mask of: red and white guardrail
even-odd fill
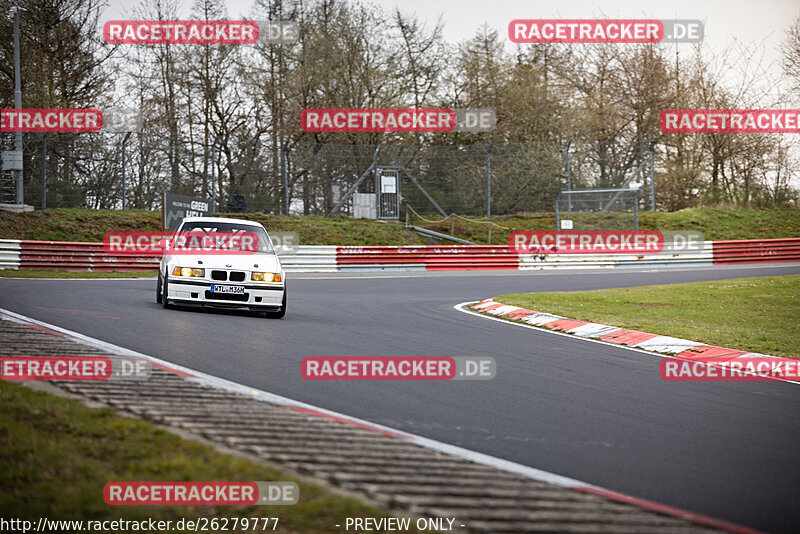
[[[495,245],[390,246],[298,246],[293,254],[280,256],[285,270],[291,272],[428,271],[467,270],[527,270],[636,267],[645,266],[738,264],[785,262],[800,262],[800,238],[724,241],[706,241],[700,250],[665,250],[654,254],[547,254],[543,255],[520,253],[507,246]],[[80,271],[115,271],[152,270],[157,268],[160,257],[149,254],[116,256],[105,252],[101,243],[15,240],[0,240],[0,269],[56,269]]]

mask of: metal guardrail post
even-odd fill
[[[570,154],[571,140],[568,139],[566,149],[566,165],[567,189],[569,191],[571,191],[571,175],[570,158]],[[571,199],[571,195],[568,195],[568,212],[572,212]]]
[[[657,140],[652,139],[649,146],[649,167],[650,189],[650,211],[655,211],[655,195],[654,172],[654,146]]]
[[[14,105],[17,110],[22,108],[20,53],[19,22],[19,12],[21,8],[16,5],[13,9],[13,32],[14,54],[14,72],[15,76],[14,83]],[[16,170],[15,173],[17,178],[16,187],[16,204],[24,205],[23,170]],[[23,148],[22,133],[18,131],[15,136],[15,151],[22,154]]]
[[[43,137],[42,158],[41,182],[42,192],[42,211],[46,210],[47,177],[47,138],[50,134],[50,132],[45,132]]]
[[[492,241],[492,234],[491,211],[491,157],[492,153],[493,143],[490,143],[487,153],[487,217],[489,225],[488,234],[488,244],[491,245]]]
[[[211,150],[211,161],[212,183],[212,188],[211,211],[213,214],[216,210],[216,146],[220,138],[220,134],[217,134],[212,145]]]
[[[562,193],[563,192],[559,191],[556,196],[555,204],[556,226],[556,230],[557,232],[560,228],[560,213],[559,209],[560,199]]]
[[[374,160],[373,165],[375,169],[374,176],[374,180],[376,212],[376,220],[380,220],[382,217],[382,198],[380,180],[381,182],[380,173],[376,162]]]
[[[488,238],[488,244],[491,245],[492,239],[491,206],[491,158],[493,143],[490,143],[487,154],[487,218],[489,223]]]
[[[286,139],[283,146],[283,152],[282,150],[283,160],[282,173],[283,177],[284,199],[285,215],[289,216],[289,201],[288,178],[288,149],[289,139]]]
[[[124,137],[122,143],[121,151],[122,161],[122,209],[125,210],[126,208],[126,145],[129,138],[132,132],[127,132]]]
[[[490,142],[487,154],[487,217],[490,221],[491,217],[491,156],[493,145],[494,144]]]

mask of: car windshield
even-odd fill
[[[178,232],[195,232],[200,231],[205,233],[220,232],[229,232],[233,233],[244,232],[254,232],[258,237],[258,252],[265,253],[274,252],[271,243],[265,230],[260,226],[242,224],[225,222],[201,221],[195,221],[191,222],[186,222],[179,228]]]

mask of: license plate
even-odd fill
[[[225,285],[211,284],[211,293],[230,294],[244,294],[244,286],[235,286]]]

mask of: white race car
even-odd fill
[[[257,244],[249,253],[220,251],[219,248],[207,253],[197,249],[179,249],[174,240],[168,243],[160,264],[156,295],[156,300],[166,308],[173,304],[179,305],[242,309],[265,312],[268,318],[281,318],[286,314],[287,298],[285,273],[269,236],[261,224],[245,220],[210,217],[188,217],[183,219],[175,235],[204,236],[234,235],[257,236]]]

